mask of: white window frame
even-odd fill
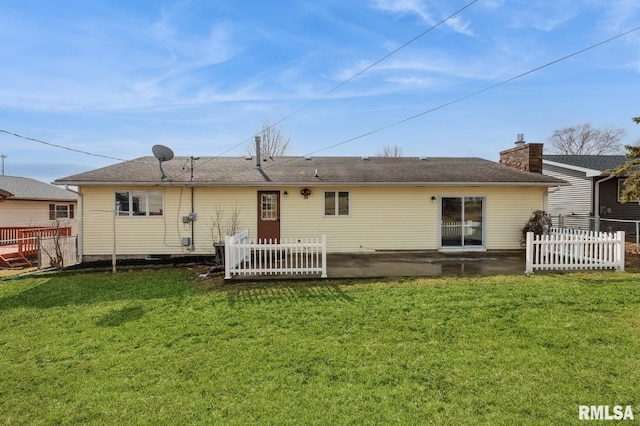
[[[70,205],[68,204],[55,204],[55,218],[58,219],[69,219],[70,217]],[[65,215],[63,216],[59,215],[60,211],[59,209],[61,208],[64,207],[65,212],[64,210]]]
[[[442,195],[438,197],[438,249],[441,251],[486,251],[487,237],[486,233],[487,221],[487,195],[465,195],[453,194],[451,195]],[[462,235],[461,245],[457,246],[442,245],[443,230],[442,223],[442,216],[443,200],[446,198],[460,198],[463,206],[466,198],[482,198],[482,244],[480,245],[468,244],[470,245],[464,244],[464,235],[468,228],[467,222],[464,216],[464,208],[462,211],[462,222],[460,223]]]
[[[272,222],[278,220],[278,194],[269,192],[261,193],[260,200],[261,205],[260,212],[260,219],[263,221]],[[266,202],[270,207],[269,209],[265,209],[265,197],[270,198]],[[268,217],[265,216],[265,213],[268,213]]]
[[[114,193],[114,207],[117,217],[164,217],[164,191],[154,190],[116,190]],[[133,193],[144,194],[144,214],[134,214],[134,210],[132,209],[133,203]],[[160,195],[162,200],[162,205],[158,214],[151,214],[150,207],[150,194],[155,193]],[[128,200],[129,210],[125,211],[119,209],[118,203],[116,199],[116,193],[128,193]]]
[[[351,213],[351,198],[350,191],[342,190],[335,190],[333,191],[324,191],[323,212],[325,217],[350,217]],[[348,211],[347,214],[339,214],[339,197],[340,193],[347,193],[347,207]],[[327,200],[326,195],[328,193],[334,193],[334,214],[326,214],[326,204]]]

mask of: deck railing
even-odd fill
[[[323,278],[327,278],[326,265],[326,235],[318,238],[283,239],[276,241],[250,239],[248,229],[236,235],[225,237],[225,279],[229,279],[234,275],[283,275],[306,274],[319,274]]]
[[[58,228],[54,227],[46,228],[42,228],[23,228],[18,230],[17,236],[18,252],[26,256],[36,254],[38,250],[38,238],[45,238],[59,236],[71,236],[71,227],[60,227]]]
[[[526,273],[532,273],[535,269],[544,270],[572,270],[595,269],[615,269],[624,272],[625,252],[625,234],[622,230],[615,233],[595,232],[564,228],[551,228],[548,235],[535,235],[531,232],[527,233],[526,244]]]

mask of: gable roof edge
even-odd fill
[[[586,168],[558,162],[543,159],[543,164],[545,164],[553,166],[567,169],[581,172],[585,172],[586,177],[596,177],[602,175],[603,171],[599,170]]]

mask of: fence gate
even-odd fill
[[[234,275],[285,275],[308,274],[319,274],[323,278],[327,278],[326,251],[326,235],[318,238],[282,239],[278,241],[266,240],[254,240],[249,237],[249,230],[240,233],[230,237],[225,237],[225,279],[229,279]]]

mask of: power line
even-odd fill
[[[359,135],[306,154],[303,156],[310,156],[363,138],[380,132],[452,105],[499,87],[546,68],[581,54],[640,30],[639,26],[612,37],[589,46],[512,77],[469,94],[389,124]],[[137,162],[134,160],[130,160],[93,153],[86,151],[75,149],[29,137],[5,130],[0,129],[0,132],[19,138],[70,151],[92,156],[126,162]],[[377,64],[399,50],[399,48],[366,68],[328,92],[327,94],[335,90]],[[201,165],[205,164],[226,153],[240,145],[240,143],[219,155],[204,161]],[[428,32],[428,30],[411,41],[402,46],[403,48],[410,43]],[[475,0],[455,13],[458,13],[477,1]],[[281,122],[296,113],[296,111],[278,122],[276,124]],[[290,161],[287,161],[276,164],[283,165]],[[441,21],[437,26],[445,21]],[[241,143],[245,143],[248,139]]]
[[[472,0],[472,1],[440,21],[387,54],[356,73],[354,75],[343,81],[322,95],[308,102],[268,127],[271,128],[285,121],[319,100],[334,92],[369,70],[419,39],[445,23],[471,6],[479,0]],[[23,136],[15,133],[0,129],[0,132],[8,134],[12,136],[32,141],[53,147],[97,157],[127,162],[135,162],[135,160],[128,160],[89,152],[51,143],[34,138]],[[219,154],[204,161],[201,165],[213,160],[250,141],[252,137],[250,137],[237,144]]]
[[[479,0],[474,0],[472,1],[456,11],[429,28],[379,59],[375,61],[352,76],[337,85],[319,97],[310,101],[304,105],[275,123],[270,127],[272,127],[284,121],[321,99],[332,93],[353,80],[382,62],[419,39],[464,11]]]
[[[287,120],[300,112],[319,100],[329,95],[358,77],[398,52],[416,41],[458,15],[477,2],[479,0],[472,0],[472,1],[443,19],[426,30],[411,39],[400,46],[364,68],[345,80],[335,86],[320,96],[308,102],[279,120],[267,127],[268,130]],[[252,136],[235,145],[218,155],[202,163],[201,165],[221,156],[236,148],[249,142],[253,136]]]
[[[34,138],[24,136],[19,134],[4,130],[0,129],[0,132],[19,138],[32,141],[49,146],[62,149],[87,155],[126,162],[130,162],[135,160],[130,160],[98,154],[93,153],[86,151],[76,149],[44,141]]]
[[[308,156],[334,148],[388,129],[444,108],[483,93],[501,86],[543,69],[581,54],[610,42],[630,34],[640,29],[640,26],[630,30],[567,55],[512,77],[469,94],[411,116],[360,135],[323,148],[304,155]]]

